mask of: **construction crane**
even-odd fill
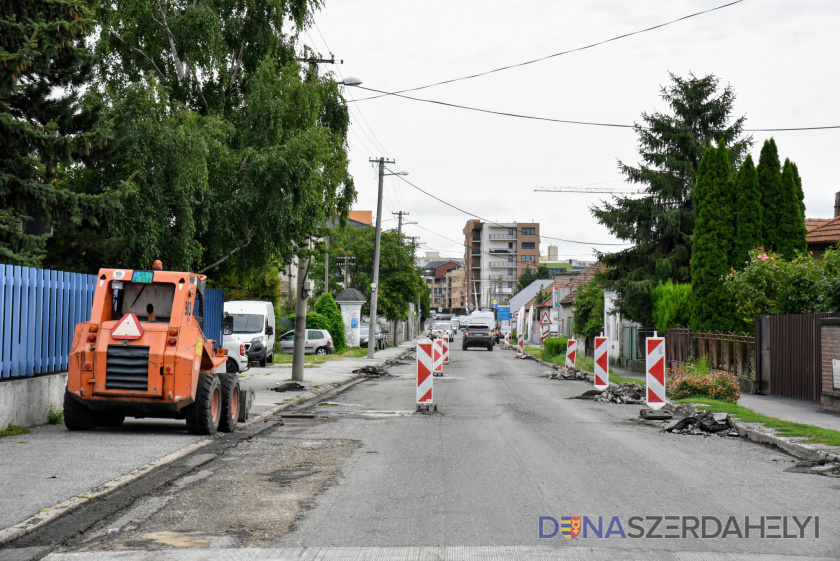
[[[533,190],[539,192],[570,193],[608,194],[643,194],[647,191],[642,188],[614,188],[592,187],[538,187]]]

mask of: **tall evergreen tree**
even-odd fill
[[[780,162],[774,138],[767,139],[761,149],[757,170],[762,207],[762,237],[765,248],[774,251],[778,250],[779,240],[778,235],[779,213],[779,199],[781,195],[781,179]]]
[[[696,221],[691,259],[692,291],[693,295],[692,304],[691,325],[692,329],[711,330],[730,330],[734,327],[731,317],[726,313],[732,310],[731,298],[722,281],[722,277],[728,273],[735,240],[735,183],[726,145],[721,142],[718,148],[709,147],[700,164],[693,196]]]
[[[736,227],[735,245],[730,262],[731,266],[737,269],[742,268],[749,256],[749,251],[762,244],[762,218],[761,195],[758,182],[758,176],[751,155],[748,155],[738,171],[735,181],[736,197],[737,202],[735,215]]]
[[[698,78],[691,74],[686,80],[669,73],[672,84],[661,89],[661,97],[669,105],[671,113],[642,114],[643,123],[635,125],[642,162],[636,167],[619,162],[619,168],[629,182],[646,186],[646,195],[640,198],[621,197],[600,207],[592,207],[591,212],[615,237],[632,242],[634,246],[621,252],[600,254],[599,259],[606,265],[598,280],[608,287],[616,290],[619,296],[619,310],[624,316],[648,325],[652,323],[652,289],[662,282],[689,283],[691,278],[692,235],[695,223],[694,208],[691,194],[699,164],[707,147],[721,141],[731,148],[728,152],[731,164],[738,166],[752,143],[752,136],[740,138],[745,120],[743,116],[730,123],[735,97],[735,91],[728,85],[719,92],[719,79],[713,75]]]
[[[44,253],[44,238],[32,227],[77,217],[84,200],[59,186],[62,172],[76,158],[84,156],[103,142],[105,136],[93,130],[97,112],[95,107],[79,104],[79,92],[92,73],[91,57],[85,47],[84,37],[95,28],[86,2],[77,0],[5,0],[0,15],[0,136],[4,141],[0,156],[0,262],[30,266],[39,265]]]
[[[787,259],[791,259],[800,253],[804,253],[807,249],[804,216],[804,206],[800,197],[801,189],[797,182],[798,174],[793,163],[786,158],[781,176],[781,191],[778,204],[777,249],[780,254]]]

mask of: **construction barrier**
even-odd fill
[[[445,336],[442,340],[443,345],[442,356],[442,361],[444,364],[449,363],[449,340]]]
[[[443,338],[436,338],[433,343],[433,372],[435,376],[443,376]]]
[[[665,342],[663,337],[648,337],[646,340],[646,404],[652,409],[657,410],[663,407],[666,401],[665,386]]]
[[[504,343],[506,348],[510,348],[510,332],[505,332]]]
[[[595,364],[594,368],[595,386],[596,389],[603,390],[607,388],[609,384],[608,365],[608,345],[606,337],[595,337]]]
[[[419,410],[420,406],[426,405],[427,406],[433,404],[433,344],[431,340],[426,338],[419,340],[416,347],[417,368],[416,402]]]
[[[517,342],[517,356],[521,357],[522,356],[524,355],[524,333],[518,332],[517,337],[518,341]]]
[[[575,368],[576,358],[576,340],[570,338],[567,343],[567,347],[565,363],[565,368]]]
[[[541,327],[540,344],[543,345],[545,341],[549,336],[549,329],[550,329],[548,325],[542,325]]]

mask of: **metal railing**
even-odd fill
[[[492,261],[489,263],[489,267],[500,268],[512,268],[516,266],[516,261]]]
[[[514,234],[513,235],[509,234],[490,234],[489,237],[490,240],[516,240],[517,236]]]

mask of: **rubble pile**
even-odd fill
[[[588,372],[573,368],[556,368],[546,372],[544,375],[550,379],[565,380],[588,380]]]
[[[409,361],[413,361],[416,360],[416,351],[412,350],[408,350],[400,355],[399,358],[405,360]]]
[[[645,385],[634,383],[615,384],[610,383],[608,388],[603,391],[595,400],[604,403],[633,404],[645,404]]]
[[[691,405],[681,405],[674,408],[673,415],[675,419],[666,423],[662,430],[668,432],[691,435],[703,435],[714,434],[718,436],[740,436],[733,421],[728,413],[714,413],[708,410],[698,411]]]
[[[798,473],[807,473],[831,477],[840,478],[840,462],[826,460],[827,459],[813,460],[801,461],[784,471]]]
[[[392,375],[385,368],[378,366],[368,365],[361,368],[356,369],[352,371],[355,374],[361,374],[367,377],[386,377]]]
[[[271,391],[281,392],[305,390],[306,387],[297,382],[287,382],[275,387],[271,388]]]
[[[393,359],[387,359],[383,362],[383,366],[388,366],[388,367],[404,365],[410,364],[409,363],[399,359],[400,358],[397,358]]]

